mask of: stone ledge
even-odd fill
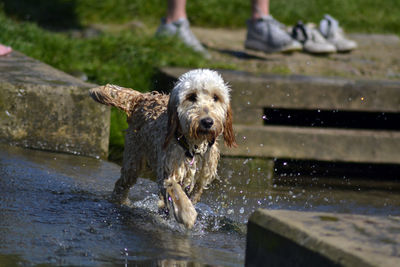
[[[400,132],[396,131],[359,130],[347,129],[320,128],[304,127],[272,126],[256,126],[234,125],[238,147],[234,149],[228,149],[221,145],[221,151],[223,155],[235,156],[300,159],[305,160],[318,160],[340,162],[367,163],[378,164],[400,164]]]
[[[35,60],[17,52],[13,52],[10,56],[0,57],[0,142],[31,148],[76,154],[95,157],[107,157],[108,152],[110,113],[109,108],[95,103],[88,95],[88,89],[96,85],[84,82],[39,61]]]
[[[381,217],[347,214],[337,214],[317,212],[305,212],[282,210],[266,210],[260,209],[251,215],[248,225],[246,253],[246,266],[396,266],[400,261],[400,217],[394,216]]]

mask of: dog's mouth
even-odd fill
[[[200,127],[197,131],[197,134],[200,135],[206,135],[215,134],[215,130],[213,129],[205,129]]]
[[[189,136],[196,139],[205,139],[210,140],[215,139],[217,138],[220,133],[221,135],[222,130],[220,126],[219,122],[213,121],[213,123],[202,123],[201,120],[197,122],[191,125],[190,124]]]
[[[198,129],[196,132],[196,137],[201,139],[205,139],[209,141],[217,139],[218,133],[215,129]]]

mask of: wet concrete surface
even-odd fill
[[[244,172],[233,170],[205,192],[201,202],[196,207],[200,214],[199,219],[192,231],[188,232],[171,219],[165,219],[157,213],[157,188],[155,183],[147,179],[139,179],[138,183],[131,191],[131,198],[134,202],[134,208],[125,208],[108,202],[115,181],[119,175],[119,166],[109,162],[85,157],[29,150],[1,145],[0,150],[0,267],[4,264],[13,264],[32,265],[44,263],[58,265],[105,266],[120,266],[124,264],[148,266],[170,266],[178,263],[184,266],[192,264],[203,264],[227,266],[240,266],[244,264],[246,222],[251,213],[258,208],[295,210],[300,211],[320,211],[332,213],[348,213],[381,216],[400,215],[400,195],[398,191],[392,190],[365,189],[361,187],[336,188],[324,183],[318,184],[315,177],[308,182],[303,182],[299,185],[273,183],[269,186],[254,186],[256,179],[268,179],[272,177],[261,177],[254,173],[250,176]],[[243,164],[248,164],[249,159],[243,159]]]

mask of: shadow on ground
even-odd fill
[[[10,17],[20,20],[35,22],[41,27],[53,30],[62,30],[74,28],[80,28],[81,26],[75,11],[76,1],[74,0],[67,1],[59,0],[1,0],[0,4],[3,4],[4,12]]]

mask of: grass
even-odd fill
[[[182,45],[170,39],[157,39],[153,37],[154,29],[165,12],[166,0],[0,0],[0,42],[11,46],[15,49],[67,72],[80,71],[87,75],[90,82],[99,84],[112,83],[142,91],[152,90],[152,79],[158,68],[165,66],[204,67],[217,67],[221,68],[232,67],[205,60]],[[400,2],[396,0],[375,1],[369,0],[293,0],[289,1],[271,1],[271,13],[278,19],[286,24],[293,24],[298,20],[318,22],[324,13],[329,13],[338,19],[347,31],[354,32],[400,33]],[[250,11],[250,1],[238,0],[206,0],[204,1],[188,1],[187,10],[193,25],[208,27],[226,27],[233,28],[244,27]],[[121,24],[133,21],[144,23],[145,27],[140,27],[109,32],[104,32],[91,38],[73,38],[70,33],[72,29],[82,29],[93,23],[112,24]],[[123,148],[123,131],[126,127],[124,115],[112,109],[110,144],[110,152],[119,151]]]
[[[7,15],[16,19],[33,21],[43,26],[62,27],[78,27],[92,23],[123,23],[133,20],[138,20],[148,24],[157,24],[160,18],[165,15],[166,5],[166,0],[32,0],[0,0],[0,5],[3,4],[3,9]],[[289,24],[293,24],[298,20],[318,22],[325,13],[329,13],[339,20],[346,30],[352,32],[372,32],[400,34],[400,2],[396,0],[377,1],[373,0],[301,0],[278,1],[272,0],[270,4],[271,13],[282,22]],[[187,11],[193,25],[211,27],[228,27],[232,28],[243,27],[250,14],[250,0],[215,0],[193,1],[188,0]]]

